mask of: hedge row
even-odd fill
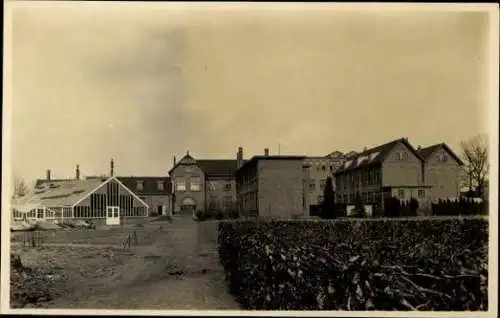
[[[272,310],[487,310],[487,257],[488,221],[484,219],[420,220],[365,220],[317,221],[268,221],[220,222],[219,227],[219,252],[231,293],[236,297],[245,309]]]
[[[488,215],[488,202],[486,201],[476,202],[471,199],[462,197],[458,200],[454,201],[448,200],[440,200],[436,203],[432,204],[432,208],[433,214],[439,216],[444,215],[448,216],[459,215]]]

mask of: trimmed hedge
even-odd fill
[[[475,202],[472,198],[461,197],[460,199],[455,201],[447,200],[440,200],[436,203],[432,203],[432,210],[434,215],[441,216],[471,215],[488,215],[488,201]]]
[[[465,219],[456,218],[443,220],[423,219],[375,219],[323,221],[247,221],[219,222],[219,253],[231,292],[245,309],[272,310],[487,310],[487,265],[488,222],[485,218]]]

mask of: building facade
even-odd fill
[[[117,178],[127,187],[149,206],[149,215],[165,215],[171,212],[172,188],[172,184],[169,177],[131,176],[118,176]]]
[[[417,150],[424,161],[423,172],[424,182],[432,187],[430,193],[431,200],[435,202],[440,199],[456,199],[460,197],[461,189],[462,169],[463,163],[457,155],[444,143],[433,145]]]
[[[243,154],[243,150],[240,146],[236,155],[236,159],[195,159],[187,152],[185,156],[178,162],[174,159],[174,166],[169,172],[170,178],[173,185],[173,210],[174,214],[192,214],[198,211],[204,212],[225,211],[236,208],[236,188],[235,173],[238,167],[244,164]]]
[[[328,177],[332,178],[333,185],[335,189],[335,182],[333,172],[340,168],[345,161],[345,157],[340,151],[335,151],[324,157],[306,157],[303,163],[309,167],[309,180],[306,186],[309,205],[318,205],[323,202],[324,188]]]
[[[239,204],[239,214],[246,216],[273,217],[277,218],[288,217],[300,217],[309,215],[309,208],[305,194],[305,188],[307,184],[307,169],[304,168],[304,156],[269,156],[266,148],[265,156],[254,156],[239,169],[236,172],[237,196],[237,200]]]
[[[413,146],[404,137],[370,149],[366,149],[347,159],[343,165],[334,173],[336,182],[336,201],[349,205],[354,205],[357,197],[365,204],[374,206],[374,212],[383,210],[384,198],[392,196],[402,200],[417,199],[421,207],[428,205],[430,198],[429,190],[431,186],[425,183],[422,169],[424,161]]]

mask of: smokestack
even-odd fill
[[[239,169],[243,164],[243,148],[241,147],[238,148],[237,157],[237,169]]]
[[[269,156],[269,148],[265,148],[264,150],[264,154],[266,157]]]
[[[80,180],[80,171],[78,163],[76,166],[76,180]]]
[[[51,179],[51,171],[49,168],[46,172],[46,177],[47,181],[50,181]]]
[[[114,176],[114,163],[113,159],[111,159],[110,164],[110,176]]]

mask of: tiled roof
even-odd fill
[[[424,161],[427,161],[432,154],[438,149],[442,147],[461,165],[463,165],[463,163],[461,159],[452,151],[450,147],[449,147],[444,143],[440,143],[438,144],[432,145],[421,149],[417,151]]]
[[[419,155],[413,147],[407,140],[406,138],[401,138],[360,152],[353,156],[348,157],[344,164],[335,171],[335,174],[346,171],[378,164],[382,163],[391,150],[399,143],[403,143],[411,150],[415,153],[415,155],[421,159]]]
[[[14,205],[18,206],[31,205],[38,205],[48,207],[69,207],[73,205],[86,195],[98,187],[102,183],[101,179],[88,179],[84,180],[37,180],[36,186],[30,193],[16,201]]]
[[[438,149],[441,145],[442,144],[437,144],[435,145],[434,145],[419,149],[417,149],[417,151],[424,160],[427,160],[432,153]]]
[[[171,181],[169,177],[155,177],[147,176],[143,177],[139,176],[130,176],[126,177],[117,177],[123,184],[133,192],[138,195],[168,195],[172,193],[172,186]],[[138,181],[142,181],[143,187],[140,191],[137,187]],[[163,181],[163,190],[160,190],[158,186],[158,181]]]
[[[237,169],[237,160],[223,159],[205,159],[201,160],[196,161],[198,165],[204,172],[208,177],[233,177]],[[247,162],[249,160],[243,160],[243,164]]]

